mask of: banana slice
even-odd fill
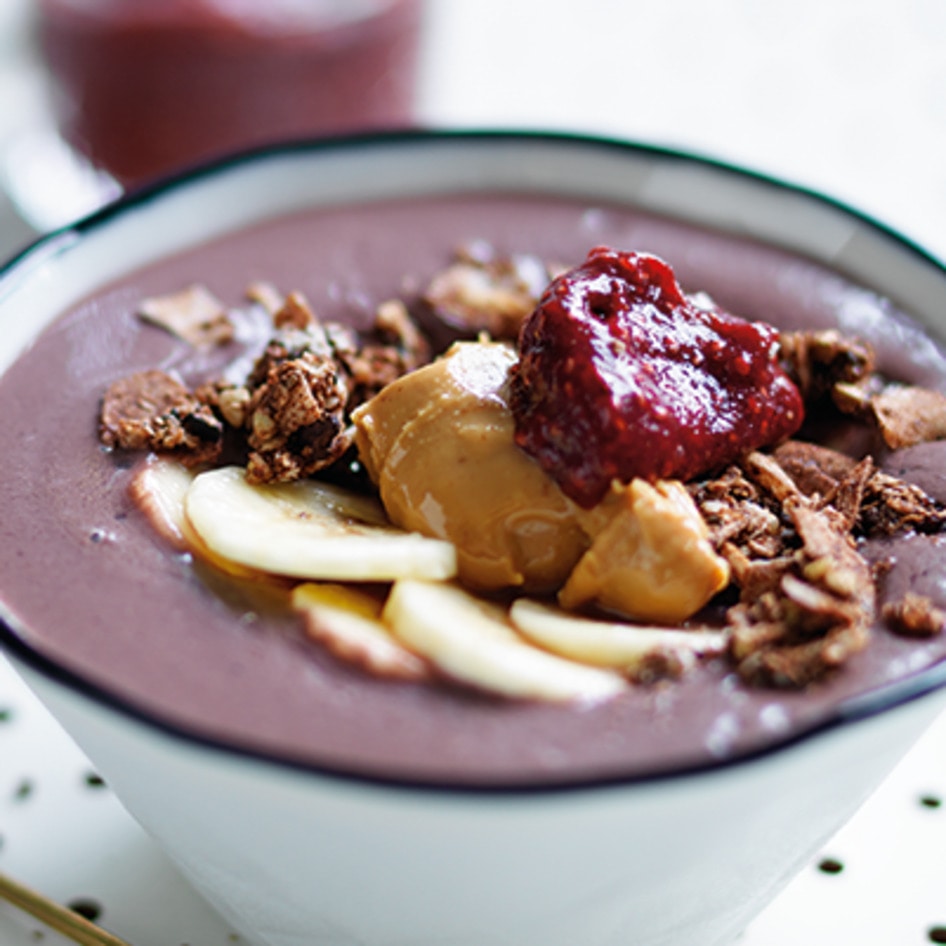
[[[627,687],[626,681],[617,673],[581,665],[535,648],[523,641],[509,625],[503,609],[476,598],[453,585],[404,579],[394,585],[381,615],[398,640],[427,659],[447,676],[480,689],[510,697],[565,701],[596,701],[613,697]]]
[[[651,667],[655,658],[677,657],[681,671],[693,662],[695,656],[721,654],[726,646],[726,636],[722,632],[672,629],[655,626],[646,626],[577,617],[562,610],[531,599],[522,598],[515,601],[510,610],[510,619],[518,631],[531,642],[552,652],[583,663],[618,669],[632,677],[637,677]]]
[[[134,504],[143,514],[153,529],[177,551],[185,551],[189,549],[186,533],[186,519],[184,511],[184,498],[195,477],[195,473],[176,461],[159,458],[153,458],[139,467],[128,486],[128,493]]]
[[[224,467],[199,474],[185,494],[186,519],[211,553],[251,568],[296,578],[362,581],[389,581],[407,577],[439,580],[451,578],[456,572],[456,552],[453,544],[408,533],[389,525],[379,503],[326,483],[308,480],[276,485],[254,486],[247,483],[242,468]]]
[[[425,681],[431,679],[430,667],[415,654],[400,644],[380,619],[382,603],[374,597],[356,589],[334,584],[305,583],[296,587],[292,596],[292,607],[303,615],[307,635],[342,660],[349,662],[378,677],[410,681]]]
[[[193,529],[185,513],[185,497],[198,474],[176,461],[163,458],[150,458],[134,475],[128,487],[129,496],[158,535],[166,541],[177,551],[191,553],[196,560],[209,564],[215,569],[242,582],[284,591],[289,590],[290,582],[285,578],[239,564],[214,553]]]

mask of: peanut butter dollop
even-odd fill
[[[715,552],[709,540],[708,528],[685,487],[677,480],[658,481],[652,485],[641,479],[635,479],[625,486],[613,481],[610,492],[588,517],[596,520],[594,542],[576,566],[559,595],[559,603],[567,609],[576,609],[593,602],[602,608],[642,621],[672,624],[687,620],[730,582],[729,564]]]
[[[590,540],[579,522],[581,512],[531,458],[514,444],[512,416],[506,398],[506,377],[517,356],[511,348],[498,342],[455,343],[442,358],[397,380],[353,413],[357,447],[391,520],[400,527],[453,542],[458,550],[459,577],[464,584],[479,589],[519,588],[530,591],[557,591],[588,547]]]

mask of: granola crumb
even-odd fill
[[[549,267],[538,257],[526,254],[502,255],[486,241],[473,241],[457,249],[454,263],[433,277],[424,294],[424,300],[436,317],[448,325],[471,335],[485,332],[495,339],[517,339],[522,320],[532,312],[553,274]]]
[[[680,679],[690,667],[694,661],[692,655],[676,650],[671,647],[660,647],[653,650],[644,656],[628,671],[628,675],[632,682],[644,686],[653,686],[664,681]]]
[[[208,347],[225,344],[233,340],[234,328],[225,306],[203,285],[196,284],[177,292],[166,295],[148,298],[142,301],[138,308],[138,315],[145,321],[158,326],[197,347]]]
[[[809,331],[783,332],[780,337],[780,352],[783,362],[798,386],[806,403],[812,403],[827,395],[832,395],[836,386],[840,384],[853,384],[862,380],[874,370],[875,357],[872,347],[856,339],[845,336],[835,329]]]
[[[297,292],[293,292],[286,296],[281,305],[272,315],[274,328],[278,331],[283,329],[292,330],[304,330],[318,322],[315,315],[304,296]]]
[[[246,299],[262,307],[264,311],[272,317],[283,307],[286,298],[275,285],[266,281],[258,280],[249,284],[244,291]]]
[[[404,302],[394,299],[382,302],[376,310],[373,328],[373,338],[360,344],[352,334],[340,326],[329,326],[331,345],[336,358],[344,368],[350,380],[349,412],[372,397],[398,378],[430,361],[431,355],[429,343],[418,328]]]
[[[213,381],[196,388],[195,395],[201,402],[206,404],[217,413],[229,427],[236,429],[242,429],[246,424],[251,394],[249,390],[245,385],[233,384],[223,381]]]
[[[890,629],[898,635],[915,638],[926,638],[938,635],[946,624],[946,612],[936,606],[929,597],[909,591],[899,601],[889,602],[883,606],[882,617]]]
[[[887,447],[894,450],[946,437],[946,395],[938,391],[913,386],[897,385],[888,385],[884,390],[870,398],[870,408]]]

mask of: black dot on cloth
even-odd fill
[[[938,808],[942,806],[942,799],[935,795],[927,794],[920,797],[919,802],[922,807],[933,809]]]
[[[96,921],[102,914],[102,906],[97,902],[87,898],[78,898],[71,901],[67,904],[68,908],[86,919],[92,922]]]
[[[818,865],[818,869],[823,873],[830,874],[838,874],[842,872],[844,868],[844,866],[842,862],[836,859],[828,857],[821,860]]]
[[[99,789],[104,788],[106,784],[103,778],[95,772],[90,772],[85,775],[84,782],[86,786],[91,789]]]
[[[927,934],[929,941],[935,943],[946,944],[946,926],[938,925],[930,928]]]

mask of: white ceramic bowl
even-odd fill
[[[815,728],[747,756],[666,775],[553,788],[471,789],[399,784],[320,767],[290,764],[276,755],[219,743],[142,710],[132,696],[93,683],[58,664],[7,615],[0,637],[13,663],[108,780],[120,799],[203,893],[251,943],[272,946],[347,944],[365,946],[594,946],[728,943],[856,809],[946,702],[946,666],[941,665],[839,707]],[[421,133],[291,147],[232,160],[142,193],[35,245],[0,273],[0,371],[6,367],[45,324],[79,298],[140,265],[265,217],[306,206],[390,196],[502,189],[556,193],[624,203],[736,232],[802,253],[888,294],[941,338],[946,332],[946,273],[937,263],[886,229],[831,201],[754,175],[685,156],[632,145],[548,135]]]

